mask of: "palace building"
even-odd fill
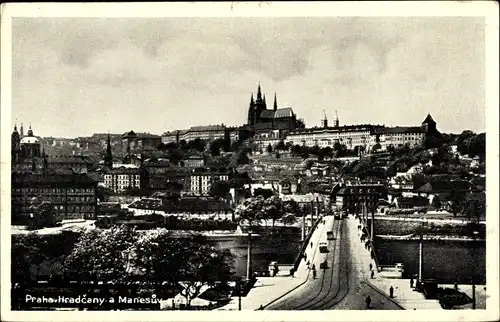
[[[407,145],[411,147],[422,145],[428,135],[433,135],[437,132],[436,123],[429,114],[420,126],[405,126],[387,127],[383,125],[364,124],[358,125],[347,125],[339,126],[338,116],[336,120],[334,126],[328,126],[328,122],[326,118],[322,120],[322,126],[318,127],[303,129],[297,129],[289,132],[286,136],[285,143],[310,147],[317,146],[321,148],[328,147],[332,148],[337,144],[345,145],[347,149],[357,150],[361,153],[369,153],[376,150],[380,151],[384,151],[391,147],[395,148]]]

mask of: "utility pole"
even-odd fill
[[[313,226],[314,220],[313,222],[314,210],[314,202],[315,201],[311,200],[311,212],[310,216],[311,224],[311,231]]]
[[[476,287],[474,282],[473,281],[472,288],[472,309],[475,310],[476,308],[476,302],[475,289]]]
[[[419,249],[419,269],[418,273],[419,281],[422,281],[423,275],[422,277],[423,271],[423,236],[422,232],[420,232]]]
[[[237,283],[238,299],[238,311],[241,311],[241,292],[242,294],[241,289],[241,280],[238,280]]]
[[[252,231],[250,230],[248,232],[248,240],[247,259],[247,279],[249,282],[252,278],[252,262],[251,258],[252,250],[252,243],[251,239]],[[251,229],[251,227],[249,227],[247,228]]]
[[[371,244],[373,248],[374,240],[374,211],[372,206],[371,209],[371,230],[370,234]]]
[[[305,213],[305,209],[302,209],[302,241],[304,241],[306,237],[306,222]]]

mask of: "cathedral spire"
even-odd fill
[[[110,135],[108,131],[107,143],[106,152],[104,158],[104,165],[110,169],[112,169],[112,160],[113,162],[111,147],[110,139]]]
[[[23,124],[21,121],[20,132],[21,137],[25,135],[24,134]]]
[[[260,102],[262,100],[262,96],[260,83],[259,81],[258,87],[257,98],[257,102]]]
[[[275,92],[274,99],[274,103],[273,108],[275,112],[277,109],[277,99],[276,94]]]
[[[265,108],[266,109],[267,109],[266,98],[265,97],[265,93],[263,96],[263,104]]]
[[[254,104],[253,91],[251,94],[251,100],[250,105],[253,105]]]

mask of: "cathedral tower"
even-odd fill
[[[248,111],[248,117],[247,124],[249,125],[253,125],[254,123],[255,117],[254,119],[255,109],[255,104],[253,96],[253,92],[251,95],[251,99]]]
[[[108,132],[107,143],[106,152],[104,158],[104,165],[110,169],[112,169],[113,161],[112,153],[111,148],[110,138],[110,134]]]
[[[11,162],[14,163],[19,161],[20,145],[20,136],[17,130],[17,124],[15,124],[13,134],[12,132],[11,139],[11,155],[12,159]]]

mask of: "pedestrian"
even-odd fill
[[[307,261],[307,255],[308,254],[304,253],[304,261]]]
[[[371,271],[373,266],[371,262],[369,265],[369,268]]]
[[[457,292],[458,290],[458,285],[456,281],[454,284],[454,288]]]
[[[371,274],[371,279],[375,278],[374,277],[374,272],[372,269]]]
[[[410,286],[412,290],[414,285],[414,280],[412,276],[410,280]]]
[[[394,296],[394,289],[392,285],[389,290],[390,296],[390,298],[393,298]]]
[[[306,266],[307,264],[308,269],[310,265],[310,261],[308,259]]]
[[[312,271],[313,275],[313,279],[316,279],[316,270],[314,264],[313,265]]]
[[[366,301],[366,308],[369,309],[370,309],[371,299],[372,298],[368,295],[366,298],[365,303]]]
[[[310,245],[311,249],[313,246],[313,242],[311,242]]]

